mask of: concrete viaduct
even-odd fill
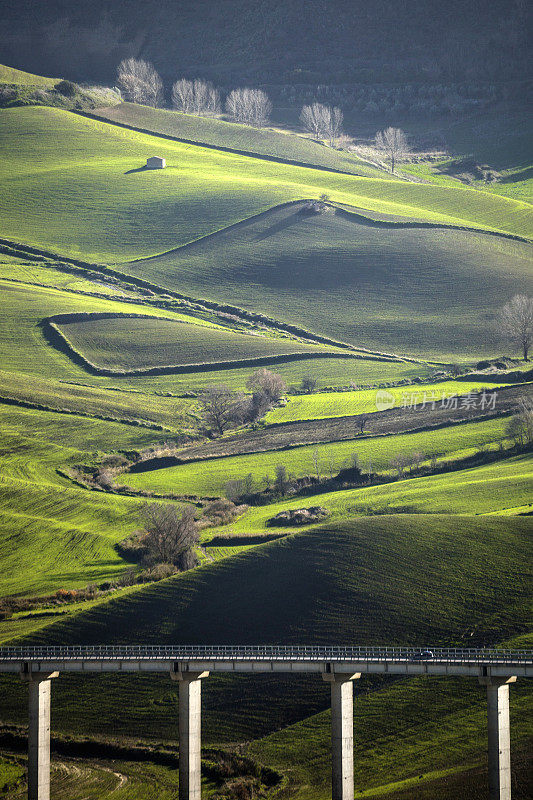
[[[179,800],[201,800],[201,683],[211,673],[315,673],[331,686],[332,800],[354,800],[353,709],[353,682],[363,674],[383,673],[398,676],[470,676],[486,687],[488,726],[489,800],[511,800],[511,783],[509,685],[519,679],[533,677],[533,651],[388,647],[260,646],[68,646],[62,647],[0,647],[0,672],[19,674],[29,685],[28,800],[50,800],[50,729],[51,681],[62,672],[84,674],[150,672],[167,674],[179,684]]]

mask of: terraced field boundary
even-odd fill
[[[446,366],[445,362],[427,361],[417,358],[369,350],[311,332],[303,328],[287,323],[280,322],[264,314],[251,311],[227,304],[208,300],[200,300],[112,268],[104,264],[98,264],[62,256],[56,253],[0,238],[0,251],[7,255],[40,260],[54,260],[54,268],[65,269],[71,267],[84,270],[106,278],[110,277],[132,286],[147,290],[155,296],[153,303],[159,307],[169,299],[181,301],[193,310],[213,312],[223,318],[232,315],[247,323],[260,324],[277,332],[282,332],[307,340],[311,343],[327,345],[345,350],[363,359],[383,361]],[[128,301],[142,303],[141,300]],[[334,357],[341,357],[339,353]]]
[[[44,333],[49,343],[68,356],[77,364],[90,373],[96,375],[110,377],[155,376],[170,374],[180,374],[268,365],[307,359],[330,358],[362,359],[364,357],[355,353],[328,351],[313,353],[297,352],[275,355],[261,356],[232,360],[159,366],[126,370],[113,369],[99,366],[90,361],[84,354],[73,345],[59,325],[75,322],[94,321],[102,319],[153,319],[148,315],[131,313],[125,314],[107,312],[81,313],[60,314],[43,319],[41,325]],[[159,317],[156,319],[179,324],[189,324],[169,317]],[[395,359],[374,356],[372,360],[387,361],[394,361]]]
[[[521,385],[495,390],[498,394],[498,408],[490,413],[474,408],[458,408],[452,416],[444,410],[424,408],[420,405],[413,408],[396,408],[350,416],[277,423],[258,430],[218,439],[204,444],[194,445],[176,453],[176,465],[208,459],[270,451],[280,451],[304,445],[317,445],[346,440],[360,441],[371,437],[434,430],[461,423],[486,420],[515,413],[521,398],[531,396],[531,385]],[[362,418],[367,419],[367,427],[364,435],[358,434]]]
[[[104,122],[111,125],[136,132],[175,142],[251,158],[259,160],[316,170],[355,177],[368,177],[359,174],[314,163],[288,159],[283,157],[264,154],[249,150],[244,150],[221,145],[216,145],[202,141],[179,137],[117,121],[94,112],[70,109],[72,113],[100,122]],[[409,182],[409,178],[392,176],[399,181]],[[377,170],[377,166],[371,165]],[[390,180],[392,175],[388,174]]]

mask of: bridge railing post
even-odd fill
[[[50,800],[50,730],[51,708],[51,679],[58,676],[58,672],[44,673],[32,673],[31,667],[27,670],[22,670],[21,675],[22,679],[28,682],[29,696],[28,765],[28,800]]]
[[[173,669],[170,674],[172,679],[179,682],[179,800],[201,800],[201,679],[209,676],[209,672],[196,672]]]
[[[354,800],[354,754],[353,731],[353,680],[360,678],[360,673],[348,675],[331,672],[324,672],[321,677],[331,685],[331,735],[332,757],[332,800]]]
[[[487,696],[488,750],[488,766],[489,800],[511,800],[511,765],[510,742],[509,689],[509,684],[516,681],[516,676],[504,677],[483,676],[479,678],[480,684],[486,686]]]

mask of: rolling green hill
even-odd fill
[[[40,86],[51,87],[55,85],[58,79],[50,78],[34,74],[0,64],[0,84],[14,84],[28,86]]]
[[[163,135],[224,149],[239,150],[252,156],[256,155],[311,165],[367,177],[383,177],[383,172],[351,154],[324,146],[306,137],[270,129],[260,129],[228,122],[222,120],[185,114],[165,109],[156,109],[131,103],[123,103],[117,106],[95,110],[94,115],[105,120]]]
[[[33,638],[42,643],[112,642],[255,643],[259,623],[264,643],[378,643],[439,644],[494,642],[526,630],[530,520],[406,515],[353,520],[294,535],[140,591],[81,614],[72,621],[58,622]],[[484,740],[482,696],[478,687],[466,681],[402,681],[391,684],[363,679],[358,690],[381,689],[360,700],[357,694],[358,780],[362,790],[428,772],[424,779],[431,779],[430,753],[420,746],[425,736],[431,736],[431,753],[438,753],[438,768],[459,769],[483,763]],[[66,675],[54,685],[54,720],[58,729],[88,733],[103,729],[115,735],[135,729],[136,736],[175,737],[175,687],[163,678],[96,678],[81,680]],[[205,742],[258,738],[328,708],[326,685],[314,678],[271,679],[264,676],[233,679],[212,676],[204,684]],[[291,753],[299,759],[293,782],[319,787],[295,797],[327,797],[327,714],[252,747],[265,761],[282,763],[290,774]],[[2,701],[4,719],[19,719],[22,711],[20,684],[12,682]],[[530,729],[525,716],[516,730],[515,746],[524,743]],[[408,760],[401,731],[406,724],[411,732]],[[109,700],[105,706],[92,700],[105,689]],[[515,698],[517,714],[527,701],[520,692]],[[81,702],[85,710],[82,717],[71,712]],[[302,733],[309,747],[302,753]]]
[[[442,360],[493,352],[498,329],[496,318],[503,299],[531,285],[532,246],[477,233],[372,222],[362,217],[335,213],[305,215],[298,206],[275,209],[260,217],[162,256],[129,264],[128,269],[138,275],[150,275],[157,283],[180,287],[192,295],[219,301],[229,298],[239,306],[258,309],[278,319],[293,322],[305,328],[372,349],[414,354]]]
[[[4,237],[88,259],[121,261],[163,252],[244,219],[280,203],[329,193],[333,201],[404,217],[500,230],[527,236],[531,234],[533,213],[527,204],[462,188],[452,189],[435,186],[332,174],[168,141],[76,116],[58,109],[44,108],[5,109],[0,118],[2,164],[0,212],[4,221]],[[161,171],[142,170],[147,157],[155,153],[167,158],[168,168]]]

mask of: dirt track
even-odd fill
[[[518,402],[523,397],[533,398],[533,384],[525,384],[497,389],[487,392],[484,404],[481,394],[471,395],[476,401],[474,406],[462,405],[460,397],[457,409],[446,409],[441,407],[440,401],[435,403],[435,408],[418,406],[411,408],[397,408],[368,414],[277,424],[255,431],[229,436],[179,451],[177,458],[181,461],[186,461],[282,449],[298,445],[321,443],[360,438],[360,423],[362,418],[367,417],[363,436],[389,435],[471,421],[509,414],[516,410]],[[492,405],[493,391],[496,396]]]

